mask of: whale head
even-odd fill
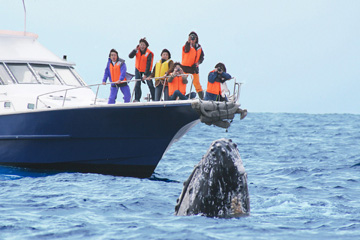
[[[250,214],[250,205],[248,188],[247,183],[247,175],[241,159],[240,154],[235,143],[228,139],[220,139],[213,142],[207,152],[196,166],[188,179],[184,183],[184,187],[175,208],[175,215],[185,216],[186,215],[203,215],[209,217],[216,217],[227,218],[244,216]]]

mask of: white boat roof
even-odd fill
[[[71,66],[76,65],[60,58],[43,46],[37,41],[38,35],[33,33],[26,32],[10,31],[4,30],[0,30],[0,62],[20,62],[39,63],[43,63],[61,65]]]

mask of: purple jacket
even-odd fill
[[[115,64],[120,64],[120,70],[121,72],[120,79],[116,79],[115,81],[120,80],[124,80],[126,76],[126,72],[127,68],[125,62],[126,61],[121,61],[121,59],[118,59]],[[105,69],[104,76],[102,82],[106,82],[109,77],[110,82],[112,82],[110,71],[110,64],[113,64],[110,58],[109,57],[107,65]]]

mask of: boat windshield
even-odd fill
[[[41,83],[46,84],[57,85],[61,85],[61,83],[49,65],[32,64],[31,66],[33,69],[37,77],[41,82]]]
[[[4,65],[0,63],[0,85],[4,85],[13,84],[13,82]]]
[[[10,63],[12,64],[7,64],[8,67],[17,81],[19,82],[17,83],[29,84],[29,83],[33,84],[34,83],[38,83],[38,80],[37,82],[36,78],[29,68],[27,64],[18,64]]]
[[[60,85],[64,84],[71,86],[83,86],[84,84],[80,78],[75,71],[75,70],[70,67],[64,66],[57,66],[46,64],[38,64],[16,63],[0,63],[0,85],[14,84],[15,82],[13,81],[11,75],[15,79],[17,83],[24,84],[37,84]],[[7,71],[9,69],[10,73]]]
[[[60,76],[62,80],[67,84],[65,85],[80,86],[81,86],[81,84],[70,69],[71,68],[60,66],[53,66],[56,71]]]

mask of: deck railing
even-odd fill
[[[90,89],[96,86],[95,97],[93,104],[96,105],[98,98],[99,90],[100,86],[105,86],[111,84],[115,84],[112,82],[110,82],[105,84],[102,83],[83,86],[78,86],[70,88],[49,92],[42,94],[38,95],[36,99],[35,109],[39,108],[38,107],[39,102],[40,102],[46,106],[47,106],[47,104],[41,100],[41,97],[52,94],[61,92],[65,92],[63,98],[62,107],[64,107],[66,99],[67,96],[69,91],[87,88]],[[229,98],[229,100],[237,102],[239,99],[240,95],[241,85],[244,83],[239,83],[236,81],[236,77],[231,79],[227,81],[234,80],[234,85],[233,92],[232,96],[230,91]],[[190,76],[191,80],[190,91],[191,94],[193,83],[193,75],[191,74],[183,74],[178,76]],[[138,79],[135,79],[126,81],[128,83],[142,81],[148,81],[146,80]],[[155,80],[160,79],[165,79],[163,78],[165,77],[159,77],[157,78],[150,78]],[[135,88],[135,86],[131,96],[131,101],[132,101],[134,93]],[[164,89],[163,87],[162,92],[160,99],[161,99],[164,93]],[[165,78],[166,80],[168,77]]]

